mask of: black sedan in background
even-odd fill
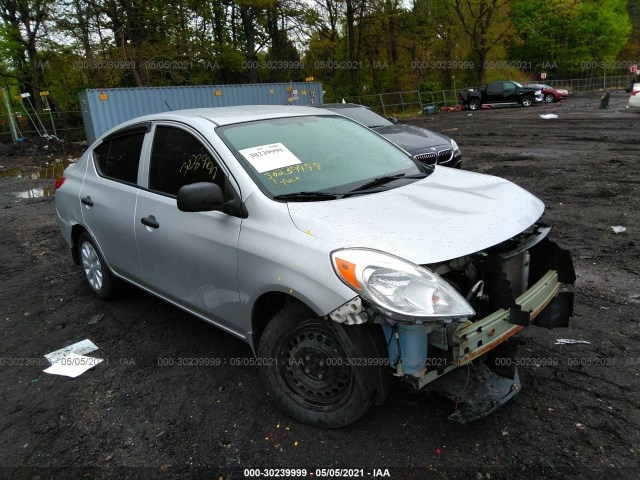
[[[457,144],[453,139],[426,129],[404,124],[399,124],[394,117],[386,118],[381,116],[362,105],[346,103],[316,105],[317,107],[332,111],[356,121],[370,128],[409,152],[416,160],[429,165],[437,164],[449,167],[461,168],[461,153]]]

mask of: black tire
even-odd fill
[[[549,93],[544,96],[544,101],[547,103],[552,103],[556,101],[555,97],[553,94]]]
[[[84,231],[79,237],[77,247],[80,264],[83,269],[87,283],[99,299],[106,300],[113,297],[118,291],[119,282],[113,275],[90,235]]]
[[[372,324],[345,326],[332,321],[318,318],[302,305],[290,304],[276,313],[263,332],[258,347],[258,357],[261,362],[260,377],[266,388],[279,407],[289,415],[302,422],[316,427],[337,428],[351,424],[362,417],[377,400],[380,404],[388,392],[390,377],[386,370],[386,348],[380,327]],[[353,359],[360,361],[358,365],[347,364]]]
[[[474,111],[480,109],[481,107],[481,103],[479,99],[475,98],[469,101],[469,109]]]
[[[524,95],[521,101],[523,107],[528,107],[534,104],[534,98],[530,95]]]

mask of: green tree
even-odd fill
[[[510,0],[450,0],[456,14],[465,34],[470,40],[472,49],[475,54],[476,68],[479,83],[484,84],[486,80],[486,63],[490,51],[503,42],[512,34],[513,30],[508,14],[510,4]]]
[[[513,0],[511,19],[518,35],[508,47],[511,57],[531,62],[536,71],[547,71],[551,68],[552,72],[559,76],[569,76],[595,73],[594,66],[605,65],[616,57],[625,43],[631,29],[627,9],[627,0],[577,0],[573,2],[562,0]]]

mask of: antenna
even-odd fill
[[[165,98],[164,102],[165,104],[169,109],[170,111],[174,111],[173,110],[166,100]]]

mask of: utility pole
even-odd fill
[[[19,138],[21,139],[22,135],[18,136],[18,129],[15,117],[13,111],[11,107],[11,103],[9,99],[9,95],[7,87],[2,87],[2,94],[7,112],[8,120],[12,138],[13,142],[17,143]]]

